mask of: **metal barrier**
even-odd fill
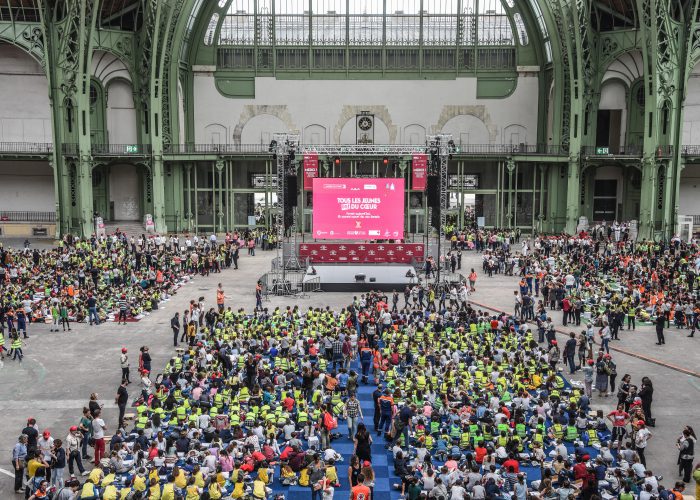
[[[50,223],[54,223],[56,220],[56,212],[25,211],[0,211],[0,222],[29,222]]]
[[[321,286],[320,277],[315,277],[317,278],[312,278],[303,283],[303,292],[318,292],[322,291]]]
[[[304,283],[305,271],[300,271],[288,270],[283,272],[280,270],[274,270],[261,276],[259,280],[261,284],[262,292],[263,296],[267,298],[271,295],[278,296],[293,296],[312,291],[320,291],[320,278],[313,278],[310,282]]]

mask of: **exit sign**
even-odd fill
[[[136,145],[126,145],[126,153],[138,153],[138,146]]]
[[[608,155],[609,153],[609,147],[596,147],[596,155]]]

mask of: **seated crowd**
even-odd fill
[[[493,317],[470,307],[440,311],[403,309],[390,313],[384,296],[372,293],[341,310],[295,308],[233,312],[230,308],[199,327],[187,348],[178,350],[135,405],[134,428],[113,434],[105,457],[95,456],[98,465],[82,484],[71,478],[68,489],[79,493],[82,500],[147,498],[151,500],[291,497],[301,494],[329,500],[335,491],[348,490],[352,500],[370,500],[379,486],[372,468],[377,459],[369,424],[386,446],[395,487],[407,498],[460,499],[594,498],[650,499],[646,492],[668,500],[679,496],[684,483],[665,489],[643,464],[644,454],[634,450],[647,435],[641,412],[631,419],[623,410],[607,417],[589,409],[590,400],[581,387],[564,380],[550,356],[549,342],[538,342],[526,324],[505,315]],[[34,441],[27,443],[28,469],[27,498],[43,498],[48,476],[56,478],[57,441],[46,451],[31,430]],[[81,440],[98,440],[89,432],[100,413],[90,422],[91,408],[86,408],[85,421],[71,431],[65,441],[70,448],[69,474],[80,461]],[[607,420],[616,422],[613,436],[607,427]]]

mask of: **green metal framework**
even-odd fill
[[[258,147],[194,145],[193,65],[216,67],[215,77],[251,82],[258,76],[313,79],[336,78],[437,78],[515,76],[518,65],[539,69],[538,145],[523,150],[502,145],[465,149],[454,158],[454,175],[469,175],[481,168],[496,179],[475,194],[494,197],[494,225],[517,225],[545,231],[575,231],[579,216],[590,214],[592,171],[608,164],[622,169],[639,199],[639,209],[623,211],[638,217],[640,237],[653,238],[673,234],[678,214],[680,174],[687,163],[700,161],[700,148],[680,143],[688,77],[700,60],[700,0],[669,4],[664,0],[419,0],[400,2],[396,0],[168,0],[7,0],[0,3],[0,42],[18,46],[41,64],[49,83],[54,145],[0,144],[0,160],[46,159],[55,172],[56,216],[60,232],[92,233],[94,208],[93,169],[124,163],[136,164],[144,173],[144,191],[159,231],[178,231],[199,226],[219,230],[241,225],[241,214],[234,213],[236,195],[249,197],[255,190],[246,176],[270,173],[268,153]],[[128,69],[135,96],[138,145],[95,144],[90,97],[92,59],[97,49],[115,55]],[[615,154],[595,155],[601,87],[609,65],[631,53],[640,53],[643,63],[642,79],[631,83],[644,95],[638,100],[641,141],[629,141]],[[202,189],[211,200],[212,223],[202,225],[197,210]],[[518,204],[532,195],[527,221],[518,220]],[[459,207],[473,190],[458,185],[452,189]],[[365,165],[358,159],[347,158],[351,171],[360,176]],[[263,187],[269,209],[274,204],[272,185]],[[181,127],[178,119],[180,98],[184,103],[185,120]],[[202,188],[200,170],[207,172],[207,188]],[[419,208],[414,221],[407,224],[421,227]]]

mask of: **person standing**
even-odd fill
[[[224,311],[225,305],[225,293],[224,291],[221,283],[219,283],[217,288],[216,295],[216,300],[218,311],[221,315]]]
[[[60,314],[60,310],[56,302],[52,302],[51,308],[50,309],[52,321],[52,326],[50,332],[59,332]]]
[[[255,309],[257,310],[261,310],[262,308],[262,282],[258,281],[256,285],[255,292],[256,304]]]
[[[474,269],[475,268],[471,268],[471,271],[468,277],[469,284],[471,293],[476,291],[475,286],[477,279],[477,274]]]
[[[576,370],[575,355],[577,343],[574,332],[570,332],[570,337],[567,341],[565,345],[563,354],[569,366],[570,374],[574,374]]]
[[[139,366],[142,371],[146,371],[147,373],[151,373],[151,364],[152,360],[150,355],[148,346],[142,346],[141,349],[141,353],[139,361]]]
[[[350,396],[345,405],[345,410],[348,428],[349,439],[353,441],[357,432],[359,421],[364,418],[359,400],[357,398],[354,392],[350,394]]]
[[[127,379],[123,379],[119,387],[115,398],[115,402],[119,409],[118,428],[124,428],[124,418],[126,406],[128,402],[128,392],[126,388],[127,383],[128,383]]]
[[[126,325],[127,310],[128,304],[127,306],[126,295],[122,294],[118,302],[119,313],[118,314],[118,325],[124,323],[122,324]]]
[[[61,303],[59,311],[60,322],[64,332],[68,329],[68,331],[71,331],[69,318],[68,315],[68,309],[65,300]]]
[[[175,347],[179,346],[178,345],[178,337],[180,328],[179,313],[180,312],[176,312],[174,316],[171,319],[170,324],[173,334],[173,342]]]
[[[663,313],[657,312],[658,315],[655,323],[656,327],[657,341],[656,345],[660,345],[665,344],[664,328],[666,321],[666,317]]]
[[[610,352],[609,348],[609,344],[611,337],[611,330],[608,321],[603,321],[603,326],[599,332],[601,339],[601,350],[605,350],[608,354]]]
[[[92,434],[94,441],[94,463],[96,467],[100,467],[100,460],[104,457],[105,449],[105,443],[104,439],[106,427],[104,420],[101,417],[101,409],[95,410],[95,416],[92,421]]]
[[[646,376],[642,378],[642,383],[640,391],[638,395],[641,398],[645,421],[648,425],[653,427],[655,425],[655,421],[652,415],[651,407],[653,399],[653,386],[651,380]]]
[[[18,441],[15,445],[12,454],[12,460],[14,467],[14,489],[15,493],[22,493],[22,485],[27,456],[27,442],[28,440],[27,435],[23,434],[19,436]]]
[[[19,358],[20,363],[22,362],[24,355],[22,350],[22,346],[27,344],[23,342],[23,341],[18,332],[13,328],[11,335],[11,349],[13,353],[12,361]]]
[[[129,360],[127,352],[127,348],[122,348],[120,358],[120,363],[122,375],[121,378],[122,380],[126,380],[127,384],[130,383],[130,377]]]
[[[646,463],[645,452],[648,442],[653,436],[651,432],[646,428],[644,421],[637,421],[637,431],[634,438],[635,449],[639,457],[641,463],[646,467]]]
[[[232,248],[231,258],[234,265],[234,269],[237,270],[238,268],[239,250],[239,246],[235,243]]]
[[[64,484],[64,472],[66,465],[66,453],[61,439],[56,439],[53,444],[52,458],[51,462],[51,483],[56,489],[61,488]]]
[[[594,370],[593,366],[595,362],[593,359],[588,359],[586,363],[583,367],[584,379],[584,393],[589,399],[592,398],[592,389],[594,374]]]
[[[89,324],[92,325],[92,324],[99,325],[100,323],[99,317],[97,313],[97,301],[93,294],[89,292],[87,302],[89,314]]]
[[[684,482],[689,483],[690,481],[694,457],[694,450],[697,440],[692,427],[686,426],[677,442],[677,446],[679,450],[679,456],[678,460],[679,466],[679,472],[683,477]],[[697,489],[700,490],[700,480],[696,479]],[[693,472],[693,477],[695,477],[695,472]],[[696,465],[696,471],[698,468]]]
[[[70,476],[74,476],[74,462],[80,474],[85,476],[85,470],[82,463],[80,450],[81,446],[82,436],[77,426],[72,426],[70,429],[65,441],[68,458],[68,467]]]
[[[611,422],[613,427],[612,434],[612,441],[617,443],[618,454],[620,451],[623,439],[626,433],[626,426],[630,419],[630,415],[624,411],[624,405],[618,405],[616,410],[614,410],[607,415],[607,417]]]

